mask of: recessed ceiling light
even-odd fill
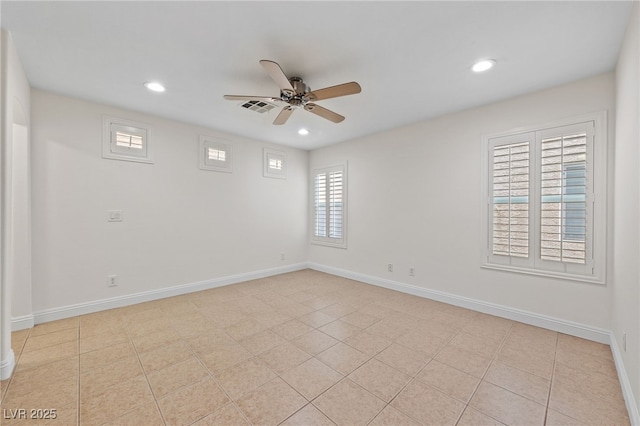
[[[306,129],[304,128],[300,128],[302,129],[299,129],[298,134],[303,135],[308,135],[309,133],[310,132]]]
[[[477,62],[473,65],[471,69],[475,72],[477,73],[486,71],[492,68],[496,63],[496,61],[492,59],[488,59],[486,60],[482,60]]]
[[[163,92],[165,91],[165,87],[161,84],[157,82],[147,82],[143,85],[148,89],[155,92]]]

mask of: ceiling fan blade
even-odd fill
[[[259,60],[260,63],[270,76],[276,83],[282,91],[290,91],[295,93],[294,89],[289,80],[279,65],[275,62],[268,60]]]
[[[273,123],[275,125],[281,125],[285,123],[293,112],[294,108],[290,106],[285,106],[281,111],[276,118]]]
[[[340,123],[346,118],[332,111],[322,107],[316,104],[309,103],[304,106],[304,109],[315,114],[319,116],[335,123]]]
[[[306,94],[309,97],[310,101],[314,101],[321,100],[343,96],[360,93],[361,91],[361,86],[356,82],[351,82],[342,84],[313,91]]]
[[[234,95],[224,95],[224,99],[229,100],[254,100],[256,101],[277,102],[281,101],[281,99],[273,97],[254,96]]]

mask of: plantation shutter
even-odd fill
[[[541,258],[547,260],[580,263],[584,264],[586,257],[586,197],[587,193],[586,186],[587,181],[586,168],[586,132],[572,135],[554,137],[541,140]]]
[[[313,202],[313,239],[317,242],[322,242],[332,245],[344,246],[345,240],[346,174],[344,165],[314,171],[313,186],[314,195]]]
[[[592,121],[578,124],[548,129],[538,132],[540,162],[539,166],[540,186],[539,250],[538,255],[541,268],[570,273],[592,273],[593,261],[592,246],[593,196],[593,171],[594,167],[593,148],[593,139],[594,125]]]
[[[523,257],[528,257],[529,235],[529,154],[530,147],[528,142],[524,142],[500,146],[494,149],[493,156],[493,254]]]
[[[530,197],[532,188],[531,173],[533,134],[525,134],[492,139],[489,154],[489,215],[490,219],[489,246],[489,255],[493,262],[508,265],[524,266],[530,264],[530,234],[532,222]]]
[[[343,216],[342,212],[343,204],[343,171],[336,171],[328,174],[329,190],[328,188],[329,207],[328,226],[330,238],[342,238],[342,226]]]
[[[515,132],[483,137],[483,197],[487,206],[482,210],[483,226],[483,267],[604,284],[605,277],[607,144],[606,112],[587,115]]]
[[[315,177],[314,195],[315,205],[315,228],[314,235],[317,237],[327,237],[327,221],[328,219],[326,202],[327,198],[327,173],[318,173]]]

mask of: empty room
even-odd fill
[[[640,2],[630,1],[0,1],[0,425],[636,425],[640,422]]]

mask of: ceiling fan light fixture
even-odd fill
[[[309,134],[309,130],[306,129],[306,128],[302,128],[298,130],[298,134],[301,135],[307,135]]]
[[[471,68],[472,72],[480,73],[486,71],[487,71],[495,66],[496,62],[495,60],[491,59],[487,59],[476,62]]]
[[[165,87],[161,84],[157,82],[145,82],[144,85],[146,88],[152,91],[160,93],[165,91]]]

